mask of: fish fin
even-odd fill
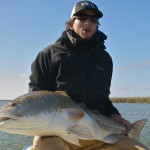
[[[62,112],[63,112],[65,117],[68,117],[66,118],[72,121],[77,121],[81,120],[84,116],[84,112],[78,109],[72,108],[65,108],[67,109],[63,109]]]
[[[106,143],[112,144],[116,143],[122,138],[124,137],[121,135],[115,134],[111,134],[113,135],[109,135],[105,137],[102,139],[99,140],[102,141]]]
[[[93,140],[94,139],[91,132],[88,127],[87,127],[83,125],[75,125],[71,127],[72,128],[67,129],[68,133],[73,134],[77,136],[81,139],[89,140]]]
[[[75,135],[71,134],[67,132],[68,135],[61,136],[61,138],[68,142],[73,144],[76,145],[81,146],[79,142],[79,138]]]
[[[130,135],[132,136],[136,136],[133,138],[139,139],[141,131],[145,124],[147,120],[148,119],[142,119],[140,120],[139,120],[132,124],[133,130],[134,128],[135,135]],[[130,133],[129,132],[129,134],[130,134]],[[132,134],[132,133],[131,132],[131,134]]]
[[[61,94],[61,95],[69,97],[67,93],[65,92],[67,91],[55,91],[55,93]]]

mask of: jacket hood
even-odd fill
[[[56,42],[56,43],[60,42],[63,46],[64,44],[68,47],[72,47],[73,49],[77,49],[81,51],[90,50],[94,47],[99,46],[103,48],[104,49],[106,49],[105,44],[104,46],[105,41],[107,38],[107,36],[102,32],[98,30],[93,36],[91,39],[87,40],[82,39],[81,37],[72,30],[66,30],[68,31],[64,31],[61,36]]]

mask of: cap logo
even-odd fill
[[[95,5],[89,2],[85,2],[81,3],[82,6],[86,6],[90,7],[95,8]]]

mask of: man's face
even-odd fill
[[[87,19],[83,19],[81,18],[82,16],[81,17],[77,18],[79,17],[76,17],[71,28],[75,32],[83,39],[90,39],[96,32],[98,28],[98,22],[94,22],[94,19],[92,22],[92,17]],[[94,16],[95,14],[93,11],[89,10],[84,10],[86,11],[82,11],[82,13],[88,16]]]

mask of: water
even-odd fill
[[[130,103],[114,103],[114,106],[117,107],[117,108],[122,115],[122,117],[123,117],[128,120],[132,123],[138,120],[143,119],[147,119],[147,121],[141,133],[140,140],[149,150],[150,148],[150,104],[146,104]]]
[[[114,103],[114,104],[118,109],[124,118],[125,118],[131,122],[135,122],[137,120],[144,119],[148,119],[148,120],[144,128],[141,133],[141,137],[140,139],[142,143],[150,149],[150,104],[146,104],[130,103]],[[0,132],[0,150],[22,150],[23,147],[30,145],[32,145],[32,143],[33,137],[20,135],[8,134],[1,131]],[[0,101],[0,106],[1,106],[5,104],[9,102],[7,101]]]

